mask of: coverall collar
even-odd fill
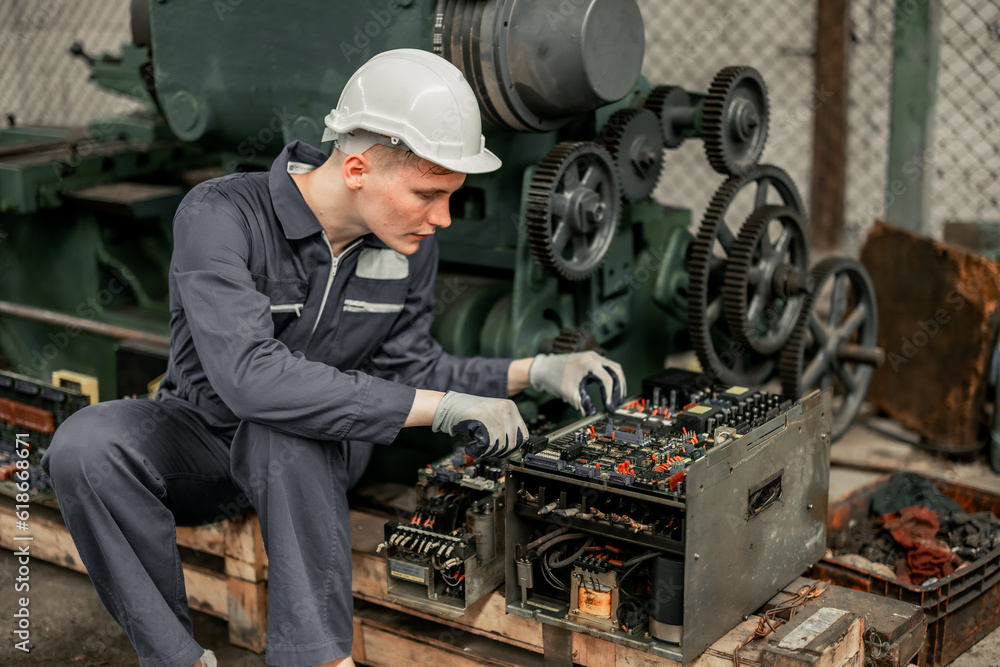
[[[287,239],[298,240],[323,231],[322,227],[305,201],[288,171],[288,162],[298,162],[318,167],[324,163],[328,157],[326,153],[308,144],[296,140],[286,145],[282,151],[273,162],[269,172],[269,188],[274,208]],[[389,248],[386,244],[373,233],[363,235],[364,245],[379,248]]]

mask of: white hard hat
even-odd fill
[[[359,128],[387,136],[402,142],[414,154],[459,173],[481,173],[497,170],[502,162],[485,147],[478,103],[472,89],[458,68],[446,60],[429,52],[415,49],[397,49],[377,54],[357,70],[345,85],[337,106],[325,118],[325,125],[334,132],[343,135]]]

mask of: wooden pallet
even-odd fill
[[[374,553],[378,543],[382,541],[385,517],[365,511],[351,510],[353,590],[356,601],[354,624],[354,658],[358,664],[391,667],[411,663],[419,655],[420,664],[448,667],[463,665],[580,665],[584,667],[676,667],[679,663],[583,634],[559,630],[536,621],[506,614],[503,589],[484,597],[459,619],[451,620],[384,601],[387,586],[384,559]],[[231,643],[262,653],[265,643],[267,561],[256,515],[252,515],[197,528],[178,528],[178,544],[204,558],[182,558],[190,608],[228,620]],[[30,526],[32,556],[84,573],[82,562],[57,509],[32,504]],[[692,663],[692,667],[731,667],[733,650],[752,636],[759,619],[752,617],[723,637]],[[15,549],[13,504],[0,502],[0,546]],[[763,641],[756,640],[740,650],[740,664],[752,667],[760,666]]]
[[[256,652],[263,652],[265,644],[267,562],[259,525],[255,514],[195,528],[178,527],[177,544],[202,556],[183,564],[186,589],[190,608],[227,620],[231,643]],[[30,543],[31,556],[83,573],[85,568],[54,501],[31,504],[28,532],[20,534],[33,537]],[[22,542],[15,541],[14,499],[3,497],[0,507],[0,546],[13,550]]]

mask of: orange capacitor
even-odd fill
[[[31,406],[15,401],[13,404],[14,417],[13,422],[16,424],[43,434],[51,434],[55,432],[53,412]]]
[[[676,491],[680,482],[683,482],[685,478],[685,471],[681,471],[671,476],[668,480],[669,487],[671,491]]]

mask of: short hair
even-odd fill
[[[409,150],[387,146],[383,144],[375,144],[364,152],[376,169],[389,169],[410,166],[418,167],[422,164],[420,160],[425,160],[430,166],[423,170],[423,174],[450,175],[456,172],[417,155]],[[337,155],[341,163],[349,156],[335,146],[331,156]]]

